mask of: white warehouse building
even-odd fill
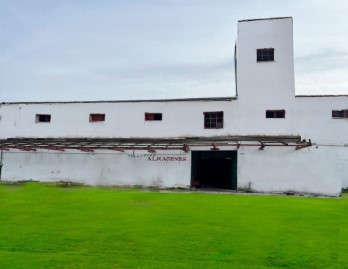
[[[0,181],[36,180],[48,182],[69,181],[95,185],[127,185],[213,189],[244,190],[259,192],[290,192],[338,196],[348,185],[348,96],[295,96],[293,41],[293,21],[291,17],[265,19],[238,21],[238,35],[235,52],[236,76],[236,97],[158,100],[108,101],[84,102],[32,102],[0,103],[0,138],[1,160]]]

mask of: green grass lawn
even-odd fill
[[[10,185],[0,184],[0,268],[348,268],[348,194],[339,199],[307,198],[299,197],[193,193],[166,193],[107,188],[70,187],[66,188],[36,183],[28,183],[23,185]]]

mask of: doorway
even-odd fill
[[[191,187],[206,189],[216,189],[237,190],[237,151],[192,151],[191,178]]]

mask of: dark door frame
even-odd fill
[[[201,176],[202,170],[200,173],[200,166],[203,159],[220,159],[222,160],[231,159],[230,167],[231,185],[227,188],[223,187],[220,189],[237,190],[237,159],[238,157],[237,150],[220,151],[196,151],[191,151],[191,178],[190,187],[202,187],[204,188],[201,184],[199,177]]]

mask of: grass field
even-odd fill
[[[23,185],[10,185],[0,184],[0,268],[348,268],[348,195],[338,199],[308,198],[298,197],[195,193],[167,193],[108,188],[68,187],[60,187],[35,183],[28,183]]]

